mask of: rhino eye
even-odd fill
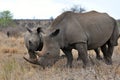
[[[48,53],[50,52],[46,53],[48,55],[51,53]]]

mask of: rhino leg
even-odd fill
[[[67,62],[66,66],[71,68],[72,66],[73,56],[71,51],[73,50],[69,48],[63,48],[62,50],[65,54],[67,58]]]
[[[106,63],[107,55],[107,47],[105,43],[102,47],[101,45],[101,50],[103,53],[105,61]]]
[[[78,56],[77,61],[81,60],[81,56],[80,58],[81,54],[78,53]]]
[[[110,56],[108,52],[108,48],[106,44],[105,43],[102,47],[101,45],[101,49],[103,53],[105,62],[107,65],[113,64],[111,62],[111,58],[108,56]]]
[[[82,59],[83,63],[83,67],[85,68],[90,66],[90,64],[87,51],[87,44],[83,43],[78,43],[80,44],[76,44],[75,46],[78,51],[78,54],[80,54],[80,58]]]
[[[111,65],[112,63],[112,58],[114,47],[110,42],[109,40],[108,42],[108,47],[106,60],[106,64]]]
[[[100,55],[100,51],[97,47],[96,49],[93,50],[96,52],[96,59],[101,60],[102,60],[102,57]],[[79,53],[78,56],[77,60],[79,60],[77,61],[81,60],[80,55]]]
[[[102,57],[100,55],[100,51],[97,47],[96,49],[93,50],[96,52],[96,59],[101,60],[102,60]]]

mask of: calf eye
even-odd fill
[[[32,45],[32,43],[29,39],[29,45],[33,46]]]

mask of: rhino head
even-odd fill
[[[43,36],[43,44],[44,42],[43,46],[42,51],[41,51],[37,54],[38,56],[36,60],[35,61],[31,61],[25,58],[25,59],[31,63],[39,65],[43,67],[44,68],[48,66],[53,66],[51,65],[55,64],[56,60],[57,62],[58,60],[60,56],[59,57],[60,51],[60,47],[56,39],[56,37],[59,33],[60,30],[58,29],[48,35]]]

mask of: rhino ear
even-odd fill
[[[38,35],[40,32],[44,33],[41,27],[38,27],[37,30]]]
[[[32,30],[27,27],[26,26],[27,31],[31,33],[32,33]]]
[[[61,30],[57,29],[49,35],[51,36],[49,37],[54,37],[58,35],[60,31]]]

